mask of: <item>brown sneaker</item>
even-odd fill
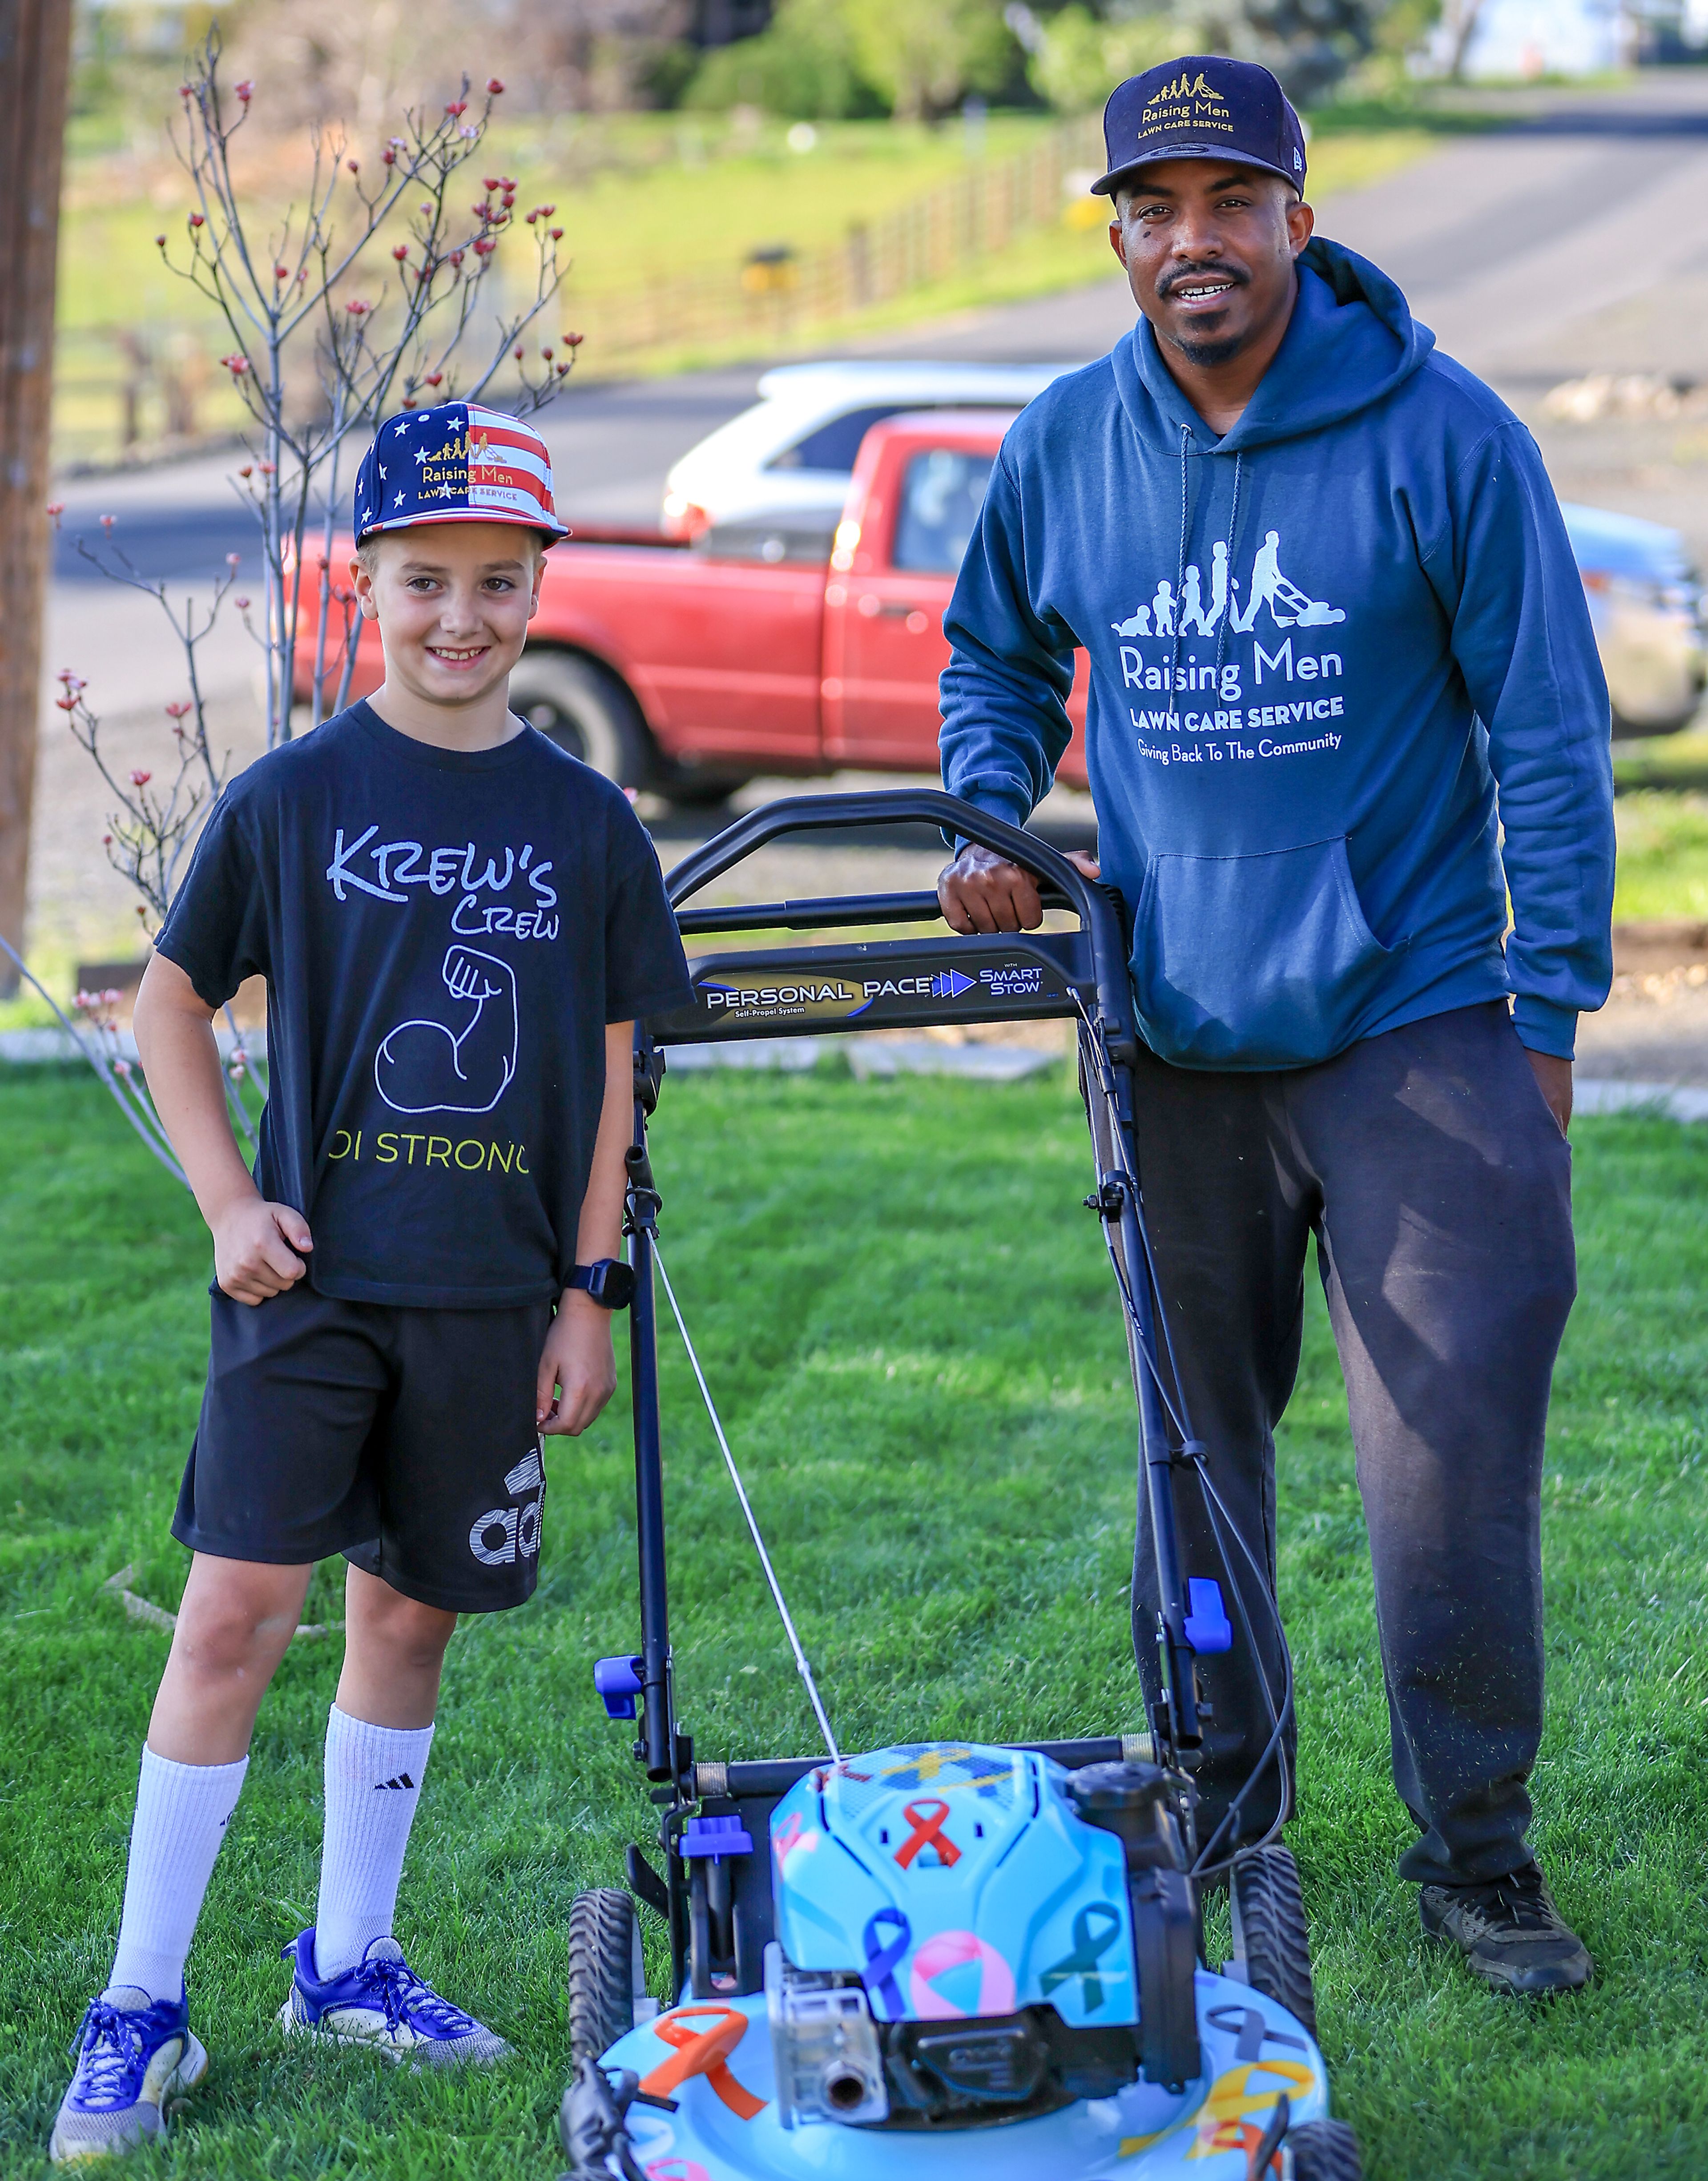
[[[1420,1892],[1420,1915],[1424,1933],[1461,1950],[1472,1973],[1498,1991],[1516,1995],[1536,1995],[1576,1989],[1588,1982],[1594,1965],[1584,1944],[1561,1918],[1544,1876],[1534,1862],[1498,1880],[1473,1886],[1423,1886]]]

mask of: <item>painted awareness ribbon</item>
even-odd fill
[[[887,2021],[898,2021],[906,2018],[906,2004],[893,1973],[911,1942],[910,1923],[904,1912],[892,1905],[880,1908],[866,1923],[861,1941],[867,1957],[861,1978],[870,1998],[882,2000]],[[898,1935],[886,1945],[880,1937],[881,1930],[887,1926]]]
[[[643,2077],[639,2088],[651,2096],[666,2097],[693,2076],[704,2074],[715,2094],[738,2118],[750,2122],[764,2107],[766,2101],[755,2097],[731,2073],[727,2060],[745,2033],[749,2018],[741,2010],[716,2004],[680,2008],[657,2018],[651,2026],[657,2038],[674,2048],[673,2056]],[[715,2027],[697,2031],[687,2026],[690,2020],[716,2017]]]
[[[926,1846],[933,1847],[942,1867],[951,1867],[960,1859],[961,1850],[942,1832],[950,1812],[950,1803],[941,1798],[926,1797],[904,1805],[904,1815],[915,1830],[897,1852],[893,1860],[905,1870]]]
[[[1044,1997],[1075,1976],[1081,1977],[1083,2002],[1087,2013],[1098,2010],[1104,2001],[1103,1979],[1097,1973],[1097,1964],[1114,1943],[1124,1924],[1119,1911],[1110,1904],[1093,1902],[1079,1911],[1072,1927],[1073,1951],[1042,1974],[1039,1985]]]

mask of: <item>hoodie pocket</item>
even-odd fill
[[[1302,1066],[1329,1057],[1347,1044],[1394,954],[1377,941],[1365,920],[1340,837],[1288,849],[1237,858],[1160,853],[1149,864],[1135,919],[1133,968],[1140,1019],[1147,1041],[1162,1057],[1186,1066],[1252,1069]]]

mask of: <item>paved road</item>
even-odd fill
[[[1462,137],[1379,185],[1327,203],[1321,227],[1389,270],[1449,351],[1493,381],[1538,429],[1562,494],[1677,522],[1708,564],[1708,434],[1661,422],[1558,428],[1541,419],[1540,395],[1561,378],[1595,369],[1708,374],[1708,72],[1679,72],[1595,98],[1557,93],[1509,99],[1501,132]],[[74,665],[119,724],[114,749],[126,765],[154,732],[160,706],[180,692],[183,669],[150,601],[95,581],[72,543],[78,531],[98,538],[101,513],[117,516],[113,536],[148,575],[199,576],[235,550],[255,565],[249,519],[228,483],[229,457],[68,487],[45,669]],[[665,471],[677,455],[752,400],[760,366],[629,384],[572,386],[544,421],[564,507],[584,521],[644,522],[655,516]],[[1088,357],[1104,352],[1132,323],[1133,306],[1119,276],[1077,292],[963,317],[860,345],[862,354],[994,360]],[[83,759],[66,748],[58,715],[47,710],[36,888],[47,914],[97,913],[79,878],[101,816]],[[235,748],[245,750],[255,654],[234,617],[207,643],[204,674]]]

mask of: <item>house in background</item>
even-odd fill
[[[1650,61],[1679,62],[1708,59],[1708,0],[1450,0],[1429,47],[1426,66],[1431,72],[1457,72],[1472,79],[1502,80],[1589,76]]]

